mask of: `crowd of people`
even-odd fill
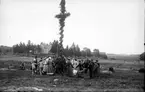
[[[85,74],[89,72],[90,79],[91,78],[96,77],[100,72],[100,62],[99,64],[98,60],[89,59],[87,58],[83,59],[69,58],[64,57],[66,56],[52,57],[47,57],[39,59],[38,58],[36,55],[34,59],[31,63],[31,65],[32,75],[37,74],[44,75],[48,74],[50,75],[54,75],[59,74],[63,76],[64,75],[70,76],[71,77],[75,76],[79,77],[83,77],[83,74]],[[24,65],[20,66],[23,68],[25,67],[23,67]]]

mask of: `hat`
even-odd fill
[[[48,58],[51,59],[51,57]]]
[[[50,59],[48,58],[45,60],[48,61]]]

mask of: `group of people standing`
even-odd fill
[[[31,64],[32,71],[32,75],[33,75],[39,72],[41,76],[42,75],[49,73],[53,73],[53,68],[52,61],[53,59],[51,57],[41,58],[39,61],[36,55],[35,57]]]
[[[89,70],[89,74],[90,78],[96,77],[99,74],[100,70],[100,63],[99,65],[98,60],[88,59],[89,58],[85,59],[81,59],[71,58],[67,58],[63,56],[55,57],[51,57],[41,58],[38,62],[38,59],[36,55],[32,63],[32,75],[39,71],[40,75],[48,74],[52,74],[54,75],[59,74],[64,75],[64,74],[71,77],[74,76],[83,77],[82,75],[87,73]]]

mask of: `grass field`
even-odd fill
[[[82,92],[86,91],[105,92],[143,92],[144,82],[144,74],[138,73],[137,70],[142,67],[144,67],[144,62],[136,63],[130,61],[125,63],[121,60],[99,60],[99,61],[101,65],[101,71],[106,70],[110,67],[114,67],[116,72],[113,74],[109,74],[101,73],[100,76],[97,77],[93,79],[89,79],[89,78],[88,74],[83,74],[84,78],[71,77],[63,76],[52,76],[44,75],[42,76],[38,75],[32,76],[30,70],[0,70],[0,90],[3,91],[5,90],[10,91],[22,90],[29,91],[35,91],[36,89],[38,90],[49,91],[53,92],[54,91],[67,91],[71,92],[73,91],[77,92],[82,91]],[[13,64],[14,65],[14,69],[18,69],[21,62],[19,61],[25,61],[26,63],[26,68],[29,69],[30,69],[30,62],[32,59],[31,57],[27,58],[28,57],[9,57],[3,56],[5,57],[0,57],[0,68],[7,68],[9,64]],[[54,79],[58,79],[58,81],[54,81]]]

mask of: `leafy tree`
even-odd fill
[[[50,51],[53,53],[57,54],[59,50],[59,45],[58,41],[54,40],[52,44],[52,47]]]
[[[70,50],[72,56],[76,56],[75,44],[73,43],[70,48],[71,52]]]
[[[68,44],[64,50],[64,55],[68,57],[69,55],[70,57],[69,49]]]
[[[108,58],[105,52],[100,52],[99,54],[101,58],[106,59]]]
[[[81,56],[81,54],[80,49],[78,45],[76,45],[75,49],[76,53],[76,56]]]
[[[94,49],[93,52],[93,56],[98,57],[99,57],[99,50],[98,49]]]
[[[90,56],[91,56],[91,50],[89,48],[85,47],[83,48],[83,52],[84,50],[83,55],[84,53],[84,51],[87,57]]]

